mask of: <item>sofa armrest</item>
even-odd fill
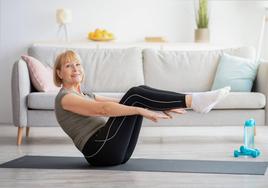
[[[14,125],[20,127],[25,127],[27,124],[27,97],[31,90],[31,86],[28,68],[26,63],[21,59],[14,63],[12,71],[11,87],[12,93],[12,101],[13,121]]]
[[[256,92],[260,92],[266,95],[267,97],[268,91],[268,62],[261,62],[259,65],[256,78]]]
[[[268,100],[268,62],[261,62],[259,65],[256,80],[256,87],[255,91],[258,92],[262,93],[266,96],[265,115],[265,124],[268,125],[268,104],[267,106]]]

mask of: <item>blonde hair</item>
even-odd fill
[[[55,62],[53,70],[53,80],[55,85],[59,87],[61,87],[62,83],[62,80],[57,73],[57,70],[61,71],[61,67],[64,63],[69,62],[77,61],[81,63],[81,60],[78,54],[75,52],[71,50],[68,50],[58,55]]]

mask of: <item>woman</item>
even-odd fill
[[[76,147],[82,152],[86,159],[91,165],[98,166],[105,166],[122,164],[128,161],[132,154],[136,145],[143,119],[143,117],[156,122],[160,119],[168,119],[172,117],[170,112],[181,114],[185,113],[185,108],[191,108],[195,111],[201,113],[207,113],[222,99],[229,93],[231,87],[226,87],[222,89],[208,92],[189,94],[182,94],[174,92],[155,89],[145,86],[132,87],[126,93],[120,101],[116,99],[94,95],[93,93],[85,94],[81,91],[81,83],[84,78],[84,71],[78,54],[72,51],[66,51],[57,57],[54,67],[54,81],[57,86],[62,87],[55,100],[55,111],[57,120],[63,129],[73,141]],[[110,118],[106,121],[100,116],[106,116]],[[156,112],[157,110],[164,113]]]

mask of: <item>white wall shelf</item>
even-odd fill
[[[98,49],[105,48],[123,48],[136,47],[144,49],[145,48],[150,48],[162,50],[198,50],[196,51],[203,50],[211,50],[229,48],[234,48],[242,46],[243,45],[236,44],[238,45],[231,44],[233,45],[225,45],[206,43],[181,43],[159,42],[118,42],[114,41],[104,42],[96,42],[88,40],[83,40],[85,41],[72,41],[68,42],[58,41],[44,41],[34,42],[33,45],[36,46],[50,46],[59,47],[80,48],[94,48]]]

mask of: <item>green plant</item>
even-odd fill
[[[199,3],[198,12],[196,16],[196,20],[197,28],[208,28],[209,19],[208,16],[208,0],[199,0]]]

